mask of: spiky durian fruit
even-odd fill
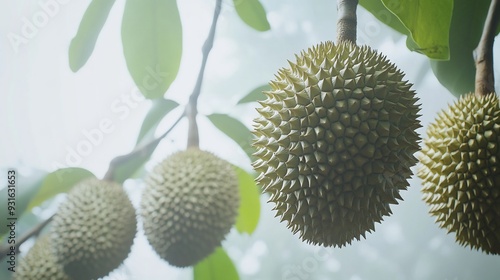
[[[70,280],[69,276],[64,271],[62,265],[59,264],[53,254],[51,246],[51,241],[49,235],[46,235],[39,238],[23,259],[21,259],[19,266],[13,276],[13,280],[43,280],[47,279],[54,280]]]
[[[446,110],[442,111],[433,123],[428,127],[427,134],[422,150],[419,156],[420,163],[417,175],[423,180],[423,189],[424,199],[430,207],[430,213],[437,218],[436,222],[450,233],[455,232],[458,243],[493,254],[500,254],[500,111],[498,98],[494,93],[483,97],[476,97],[473,93],[463,96]]]
[[[192,148],[187,150],[175,153],[156,166],[146,180],[146,185],[141,202],[141,214],[147,239],[159,256],[174,266],[183,267],[194,265],[214,251],[220,244],[235,222],[239,204],[239,193],[237,177],[230,163],[208,152]]]
[[[65,272],[73,279],[93,279],[105,276],[120,265],[127,257],[131,249],[136,232],[136,215],[134,207],[122,187],[115,183],[92,178],[83,181],[74,186],[72,190],[68,193],[67,198],[60,206],[54,219],[51,234],[53,245],[53,253],[64,267]]]
[[[270,201],[274,203],[276,212],[294,233],[299,232],[302,239],[310,243],[328,246],[342,246],[374,229],[374,223],[391,214],[390,204],[397,204],[397,199],[401,199],[398,191],[407,189],[407,180],[412,174],[410,169],[417,161],[413,155],[418,149],[419,135],[414,131],[419,128],[417,99],[408,82],[402,80],[405,75],[382,55],[365,46],[359,47],[347,42],[335,45],[331,42],[324,42],[296,56],[296,63],[289,62],[290,67],[279,71],[275,80],[270,82],[272,90],[265,93],[268,99],[261,102],[260,115],[255,121],[256,149],[254,167],[260,173],[257,180],[270,195]]]

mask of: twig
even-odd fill
[[[357,24],[356,9],[358,4],[358,0],[337,0],[337,13],[338,17],[337,26],[337,43],[340,43],[344,41],[348,41],[356,45],[356,32]]]
[[[119,166],[133,158],[140,157],[147,157],[155,149],[162,139],[166,137],[180,121],[186,114],[185,111],[175,122],[169,129],[160,136],[147,144],[125,155],[114,158],[111,162],[108,170],[105,175],[103,179],[106,180],[112,180],[114,176],[116,170]],[[16,241],[15,247],[17,252],[20,246],[30,238],[36,235],[48,224],[49,224],[55,215],[55,214],[35,226]],[[0,260],[6,257],[11,250],[11,244],[8,244],[0,247]]]
[[[197,101],[200,94],[203,78],[208,56],[212,48],[215,34],[216,26],[221,9],[221,0],[217,0],[211,28],[208,36],[203,46],[203,58],[201,67],[195,87],[190,97],[189,103],[183,113],[167,131],[157,138],[145,145],[125,155],[119,156],[113,159],[110,163],[108,170],[103,179],[106,180],[113,180],[117,168],[123,164],[134,158],[147,157],[158,145],[173,129],[181,121],[184,116],[187,116],[189,120],[189,124],[188,147],[196,146],[197,148],[199,141],[196,119],[197,111]],[[54,215],[34,227],[20,238],[16,242],[16,252],[20,246],[30,238],[38,234],[53,219]],[[0,260],[6,257],[11,248],[10,244],[0,247]]]
[[[49,224],[55,215],[55,214],[50,217],[44,221],[39,224],[38,224],[31,229],[18,239],[16,241],[15,246],[16,254],[19,250],[19,247],[30,238],[39,234],[47,224]],[[0,260],[1,260],[6,257],[7,257],[7,255],[11,250],[11,244],[7,244],[1,247],[0,248]]]
[[[186,111],[188,118],[189,122],[188,139],[188,147],[199,147],[199,139],[198,128],[196,119],[197,113],[197,104],[198,98],[200,94],[205,70],[208,57],[213,46],[217,22],[220,14],[221,8],[221,0],[217,0],[215,8],[212,22],[210,30],[207,38],[202,48],[203,57],[201,66],[195,86],[189,100],[189,102],[186,107]]]
[[[494,70],[493,65],[493,47],[496,30],[500,19],[500,0],[492,0],[489,9],[485,22],[481,38],[477,47],[474,51],[476,55],[475,58],[476,72],[475,83],[475,94],[479,97],[495,92]]]
[[[160,136],[147,144],[134,150],[128,154],[116,157],[110,163],[108,170],[102,179],[112,181],[114,178],[116,170],[119,166],[134,158],[138,158],[149,157],[151,153],[166,136],[171,132],[184,116],[186,116],[186,111],[184,111],[169,129]]]

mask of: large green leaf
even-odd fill
[[[445,60],[449,59],[449,33],[452,16],[453,6],[453,0],[381,0],[384,4],[391,12],[395,14],[404,25],[410,32],[412,38],[419,47],[420,52],[433,59],[440,59]]]
[[[154,137],[154,133],[160,121],[171,111],[176,108],[179,104],[175,101],[164,99],[155,99],[153,105],[147,114],[144,120],[142,125],[136,142],[136,146],[140,146],[141,143],[147,142],[151,141]]]
[[[409,35],[409,31],[401,22],[392,12],[388,10],[382,2],[382,0],[359,0],[359,4],[364,8],[375,16],[379,20],[402,34]]]
[[[121,31],[124,55],[128,69],[135,83],[147,99],[148,98],[153,99],[162,97],[177,75],[181,59],[182,49],[182,28],[178,8],[175,0],[127,0],[125,6]]]
[[[71,41],[69,49],[69,64],[72,71],[77,72],[82,67],[83,67],[93,52],[97,39],[104,25],[115,0],[93,0],[88,7],[81,21],[76,35]]]
[[[21,173],[16,171],[15,178],[15,188],[9,188],[12,189],[16,189],[14,194],[11,190],[10,194],[7,186],[0,191],[0,196],[1,200],[0,207],[1,207],[0,214],[0,220],[4,222],[8,221],[8,217],[12,217],[7,209],[8,203],[7,198],[12,197],[15,204],[15,211],[13,217],[19,219],[26,210],[28,205],[33,197],[35,196],[41,185],[43,180],[47,174],[46,172],[38,170],[33,170],[29,176],[26,176]],[[3,225],[0,229],[0,237],[10,229]],[[4,169],[0,171],[7,176],[10,175],[6,172],[13,169]],[[9,184],[6,181],[5,184]],[[11,196],[15,194],[15,197]]]
[[[94,176],[91,172],[82,168],[71,167],[59,169],[47,175],[43,181],[41,186],[38,192],[28,205],[27,210],[31,210],[32,208],[37,206],[49,199],[60,193],[64,193],[69,191],[74,185],[84,179],[89,178]]]
[[[241,197],[240,201],[239,214],[237,218],[236,225],[236,229],[241,233],[247,233],[251,234],[257,227],[260,215],[260,192],[258,187],[255,182],[254,177],[242,169],[235,166],[238,178],[239,183],[240,197]]]
[[[265,97],[262,92],[265,91],[270,91],[271,89],[270,85],[266,84],[258,87],[254,89],[249,93],[248,94],[238,101],[238,104],[246,103],[250,102],[254,102],[259,100],[263,100]]]
[[[213,114],[206,117],[221,131],[232,139],[243,149],[250,159],[252,159],[252,155],[254,151],[253,147],[251,146],[251,142],[253,138],[252,134],[248,128],[238,120],[225,114]]]
[[[234,5],[238,15],[246,24],[258,31],[265,31],[270,30],[270,25],[267,19],[266,12],[259,0],[233,0]]]
[[[226,253],[223,248],[219,247],[212,254],[197,264],[195,266],[193,271],[194,275],[193,280],[239,280],[239,276],[237,271],[232,261]]]
[[[431,66],[434,73],[440,82],[442,84],[457,97],[463,94],[474,91],[475,83],[475,64],[473,56],[473,50],[477,47],[489,6],[491,0],[479,0],[475,1],[461,0],[455,0],[452,22],[450,33],[450,61],[431,61]]]
[[[410,32],[401,22],[382,2],[382,0],[360,0],[359,2],[365,9],[371,13],[379,20],[395,30],[407,36],[407,46],[410,50],[419,52],[419,47],[413,40],[411,36]],[[363,40],[362,36],[367,36],[362,33],[358,33],[358,37]]]

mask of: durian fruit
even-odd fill
[[[473,93],[464,96],[439,114],[435,121],[428,127],[427,134],[422,150],[418,157],[420,162],[417,174],[423,181],[423,189],[424,199],[430,207],[430,214],[436,217],[436,222],[450,233],[455,233],[457,242],[462,245],[481,250],[487,253],[500,254],[500,117],[499,98],[494,94],[489,94],[483,97],[477,97]]]
[[[66,273],[73,279],[94,279],[105,276],[120,265],[127,257],[131,249],[136,232],[137,224],[135,210],[129,198],[121,186],[115,183],[92,178],[83,181],[74,186],[67,196],[66,200],[60,205],[52,223],[51,236],[53,244],[53,253],[63,266]]]
[[[209,255],[218,247],[235,222],[239,205],[239,194],[238,181],[235,172],[230,163],[208,152],[193,148],[175,153],[156,166],[146,179],[146,184],[141,201],[141,212],[145,234],[149,242],[160,257],[174,266],[185,267],[194,265]]]
[[[52,251],[51,241],[49,235],[44,235],[46,236],[39,237],[33,246],[28,252],[24,258],[22,258],[18,267],[13,275],[13,280],[70,280],[69,276],[64,271],[62,266],[57,261]]]
[[[410,84],[402,79],[404,74],[382,55],[366,46],[359,46],[346,42],[338,44],[328,41],[315,46],[296,56],[296,62],[289,62],[290,67],[281,69],[270,83],[272,90],[264,92],[268,99],[260,102],[259,117],[255,119],[254,133],[257,138],[253,144],[257,150],[254,169],[261,174],[256,179],[270,195],[269,201],[275,203],[276,216],[281,216],[281,221],[287,221],[288,227],[295,233],[299,232],[302,240],[315,244],[341,247],[373,230],[375,222],[381,222],[383,217],[391,214],[390,204],[398,204],[397,199],[401,199],[398,191],[407,189],[407,180],[412,174],[410,169],[417,161],[413,155],[418,149],[419,136],[415,130],[421,126],[418,120],[419,105]]]

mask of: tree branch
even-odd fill
[[[18,239],[16,240],[15,247],[16,253],[19,252],[19,247],[30,238],[39,234],[47,224],[49,224],[55,215],[55,214],[47,219],[46,219],[46,220],[35,226],[22,236]],[[11,244],[7,244],[1,247],[0,248],[0,260],[4,259],[11,250]]]
[[[211,27],[209,34],[202,48],[203,58],[201,68],[194,88],[184,112],[167,131],[157,138],[145,145],[134,150],[128,154],[116,157],[111,161],[108,169],[103,178],[105,180],[113,180],[118,167],[130,160],[139,157],[148,157],[150,154],[158,145],[175,127],[183,117],[187,116],[189,120],[189,124],[188,147],[198,147],[199,143],[198,129],[196,121],[197,109],[197,101],[200,94],[205,70],[208,57],[213,45],[215,34],[216,26],[221,9],[221,0],[217,0]],[[54,216],[54,215],[46,220],[35,226],[16,241],[16,253],[22,244],[32,237],[38,235],[45,226],[50,223]],[[6,257],[10,250],[11,245],[9,244],[0,247],[0,260]]]
[[[495,92],[494,70],[493,65],[493,47],[496,30],[497,29],[500,17],[500,0],[492,0],[489,9],[485,22],[480,42],[475,50],[475,63],[476,67],[475,88],[475,94],[479,97]]]
[[[103,179],[106,180],[113,180],[114,174],[117,168],[124,163],[134,158],[139,157],[147,157],[158,145],[175,127],[186,114],[185,111],[175,122],[169,129],[160,136],[147,144],[139,148],[134,150],[128,154],[116,157],[112,160],[108,169]],[[50,223],[54,216],[54,215],[34,227],[17,240],[16,241],[16,252],[22,244],[30,238],[38,234],[46,225]],[[10,252],[10,244],[0,247],[0,260],[6,257],[6,254]]]
[[[205,70],[208,57],[213,46],[216,28],[221,9],[221,0],[217,0],[215,8],[212,22],[210,30],[207,38],[202,48],[203,57],[201,66],[196,83],[186,108],[186,112],[188,117],[189,122],[188,139],[187,147],[199,147],[199,141],[198,128],[196,119],[197,113],[197,104],[198,98],[200,94]]]
[[[337,27],[337,43],[340,43],[346,41],[356,44],[356,39],[357,35],[356,32],[357,24],[356,9],[358,4],[358,0],[337,0],[337,12],[338,16]]]
[[[114,178],[116,170],[119,166],[134,158],[142,158],[149,157],[150,155],[162,140],[171,132],[184,116],[186,116],[186,110],[174,123],[169,129],[160,136],[147,144],[134,150],[128,154],[116,157],[111,161],[108,170],[102,179],[112,181]]]

